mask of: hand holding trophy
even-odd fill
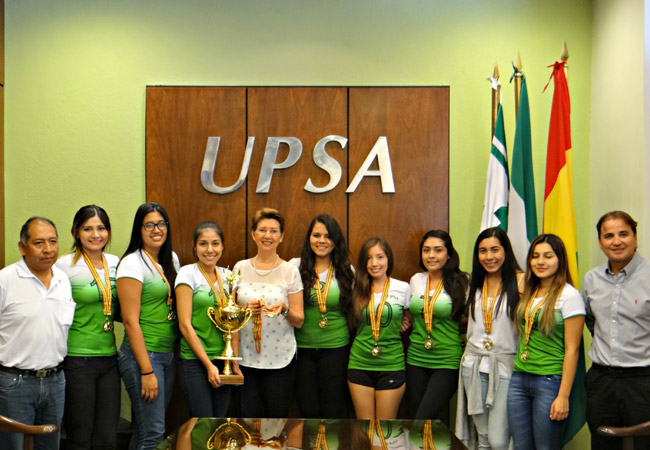
[[[232,334],[242,328],[251,317],[251,310],[236,304],[233,295],[236,291],[238,287],[238,283],[241,277],[239,272],[232,272],[226,279],[229,292],[226,305],[222,305],[218,308],[210,307],[207,310],[207,314],[211,322],[220,330],[224,333],[223,338],[225,342],[225,349],[221,356],[216,359],[225,360],[223,373],[220,375],[221,383],[224,384],[239,385],[243,384],[243,375],[235,374],[232,372],[230,361],[238,361],[243,358],[236,356],[232,347]]]

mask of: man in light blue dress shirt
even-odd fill
[[[637,254],[637,224],[629,214],[621,211],[613,211],[602,216],[597,225],[600,248],[608,258],[607,263],[588,272],[584,279],[583,290],[587,311],[586,324],[593,337],[589,355],[593,363],[587,375],[586,382],[588,400],[587,415],[593,450],[620,448],[620,441],[597,435],[596,431],[599,426],[630,426],[650,420],[650,263]],[[634,445],[638,449],[650,449],[650,438],[637,438]]]

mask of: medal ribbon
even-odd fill
[[[329,450],[329,446],[326,437],[326,429],[325,425],[321,423],[319,425],[315,443],[314,450],[319,450],[323,449],[325,450]]]
[[[544,295],[544,296],[534,308],[532,307],[534,300],[537,296],[539,289],[538,287],[533,296],[529,299],[526,307],[524,315],[525,321],[525,336],[524,347],[526,348],[529,341],[533,326],[535,317],[537,313],[543,306],[545,304],[548,293]]]
[[[262,326],[262,318],[261,313],[254,316],[253,320],[254,322],[253,332],[253,336],[255,344],[256,351],[259,355],[261,352],[261,342],[262,338],[261,334]],[[260,307],[266,306],[265,302],[259,299]]]
[[[219,291],[215,288],[214,283],[212,283],[206,271],[202,267],[200,263],[196,263],[200,271],[205,278],[209,285],[215,298],[215,306],[218,301],[220,307],[226,307],[227,301],[224,289],[217,269],[215,266],[215,273],[217,282],[219,287]]]
[[[147,250],[143,249],[142,250],[149,259],[154,267],[157,271],[166,285],[167,287],[167,298],[166,302],[170,309],[172,306],[171,287],[167,279],[162,270]]]
[[[327,303],[327,299],[329,292],[334,271],[332,263],[330,262],[327,275],[324,292],[321,289],[320,279],[317,270],[316,273],[316,279],[314,287],[317,299],[319,310],[323,315],[326,311]]]
[[[492,325],[494,309],[501,291],[501,283],[499,283],[499,287],[495,296],[491,304],[489,304],[488,297],[488,293],[487,280],[485,280],[483,284],[482,291],[482,297],[481,302],[483,319],[485,330],[487,334],[491,334]]]
[[[431,425],[431,420],[426,420],[423,427],[422,436],[423,450],[436,450],[436,447],[434,443]]]
[[[426,330],[429,335],[430,335],[432,331],[433,319],[433,312],[435,304],[442,290],[443,286],[443,280],[441,279],[438,283],[435,289],[433,296],[429,297],[431,276],[429,275],[427,279],[426,291],[424,292],[423,301],[423,311]]]
[[[383,432],[380,421],[372,418],[369,422],[368,435],[370,441],[371,447],[374,439],[375,427],[377,431],[377,436],[379,437],[381,445],[382,450],[389,450]]]
[[[371,288],[371,294],[369,302],[368,311],[371,327],[373,339],[377,342],[379,341],[381,321],[381,318],[386,301],[389,289],[390,282],[390,278],[387,278],[384,284],[381,298],[380,303],[375,312],[374,303],[374,289]]]
[[[106,317],[110,315],[112,310],[112,288],[110,278],[110,271],[103,252],[101,256],[104,270],[105,285],[102,280],[86,252],[82,250],[82,255],[86,264],[88,267],[99,289],[101,294],[103,306],[103,313]]]

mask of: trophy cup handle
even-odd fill
[[[208,307],[207,312],[208,317],[211,322],[219,329],[220,329],[219,326],[214,318],[215,314],[216,316],[216,311],[214,307]]]

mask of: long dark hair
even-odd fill
[[[168,215],[163,206],[155,202],[149,202],[138,206],[134,219],[130,241],[126,250],[122,258],[143,248],[142,229],[145,216],[150,213],[155,212],[159,212],[167,224],[167,232],[166,239],[159,251],[158,258],[158,263],[162,266],[165,276],[172,287],[171,292],[174,297],[174,289],[176,274],[176,270],[173,263],[172,248],[172,230]],[[141,257],[144,259],[141,253]]]
[[[339,309],[342,314],[346,315],[350,307],[354,279],[354,275],[351,269],[348,248],[339,224],[333,217],[327,214],[320,214],[313,219],[309,226],[305,239],[301,254],[301,258],[299,270],[305,291],[308,294],[303,296],[305,306],[316,304],[310,294],[317,278],[315,267],[316,256],[311,248],[310,239],[313,229],[317,223],[321,223],[326,227],[329,237],[333,245],[333,249],[330,255],[336,278],[340,289]]]
[[[522,320],[529,299],[533,297],[540,283],[539,277],[532,271],[531,262],[536,246],[543,243],[548,243],[558,259],[558,268],[554,275],[538,325],[538,329],[545,335],[549,335],[556,325],[555,316],[555,306],[566,284],[573,284],[569,269],[568,259],[565,247],[563,241],[557,236],[553,234],[541,234],[534,239],[530,246],[527,258],[524,293],[521,297],[517,311],[517,319]],[[521,331],[520,327],[516,327],[516,330]]]
[[[76,213],[73,220],[71,231],[74,241],[71,249],[74,253],[72,264],[74,264],[79,260],[82,255],[83,247],[78,235],[78,233],[86,221],[96,216],[100,219],[109,234],[109,236],[106,244],[102,249],[103,252],[110,242],[111,236],[111,226],[109,218],[106,212],[103,208],[93,204],[81,207]]]
[[[471,310],[471,315],[474,320],[475,316],[475,308],[476,292],[481,290],[485,279],[486,271],[480,263],[478,258],[479,250],[479,245],[482,241],[493,237],[497,239],[502,247],[504,248],[505,256],[503,264],[501,268],[502,286],[502,290],[494,309],[494,315],[497,316],[503,296],[507,296],[507,308],[509,317],[514,319],[516,307],[519,300],[519,293],[517,283],[517,273],[522,272],[518,264],[509,239],[505,231],[498,227],[493,227],[482,231],[477,237],[474,248],[472,270],[469,293],[467,302],[468,306]]]
[[[367,269],[369,250],[376,245],[380,247],[386,255],[388,261],[386,275],[390,277],[393,267],[393,253],[387,241],[380,237],[372,237],[364,242],[359,252],[355,274],[355,281],[352,294],[352,311],[349,318],[349,323],[355,327],[359,324],[362,318],[363,309],[368,306],[371,293],[371,277],[368,273]]]
[[[458,322],[463,314],[465,303],[465,297],[469,283],[469,275],[460,270],[460,261],[459,256],[453,245],[452,240],[448,233],[442,230],[429,230],[423,237],[420,244],[420,267],[426,271],[428,271],[422,259],[422,251],[425,241],[430,238],[435,238],[439,239],[443,242],[448,254],[448,259],[442,269],[443,287],[452,300],[452,309],[451,318]]]

